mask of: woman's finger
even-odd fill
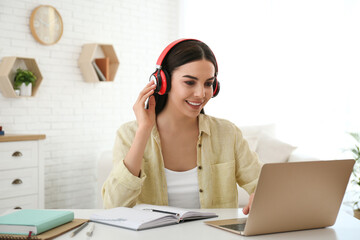
[[[252,193],[249,198],[249,200],[248,205],[243,208],[243,212],[245,215],[249,214],[252,204],[254,196],[254,193]]]
[[[150,96],[149,99],[149,110],[151,110],[155,109],[156,104],[155,97],[154,96]]]
[[[249,212],[249,206],[248,205],[244,207],[243,210],[243,214],[247,215]]]
[[[154,94],[154,90],[153,89],[149,91],[149,92],[142,96],[141,100],[140,98],[140,103],[145,103],[145,102],[150,96]]]
[[[135,104],[133,105],[135,106],[139,105],[139,106],[143,107],[146,101],[150,96],[154,94],[154,90],[150,90],[149,92],[144,95],[140,97],[139,95],[139,97]]]
[[[137,101],[138,103],[143,97],[143,96],[148,94],[149,92],[150,91],[155,89],[156,87],[156,85],[152,83],[153,84],[149,85],[149,82],[146,86],[139,94]]]

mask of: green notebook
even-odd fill
[[[71,221],[74,219],[74,213],[70,211],[64,211],[36,209],[24,209],[0,217],[0,233],[5,234],[21,234],[28,235],[31,230],[32,235],[36,235],[61,225]]]

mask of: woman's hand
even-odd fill
[[[140,93],[134,105],[133,106],[133,110],[135,114],[137,121],[139,129],[143,128],[148,129],[152,129],[155,123],[155,101],[154,96],[152,96],[156,87],[156,86],[153,81],[150,81]],[[145,103],[148,98],[149,98],[149,108],[145,110]]]
[[[252,204],[254,196],[254,193],[252,193],[249,198],[249,202],[248,205],[243,208],[243,213],[246,215],[248,215],[250,211]]]

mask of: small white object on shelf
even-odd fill
[[[24,83],[23,82],[20,86],[20,96],[31,96],[32,94],[32,83],[30,83],[27,85]]]

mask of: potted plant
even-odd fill
[[[14,83],[15,86],[13,87],[16,89],[20,89],[20,95],[23,96],[31,96],[32,94],[32,86],[36,81],[37,78],[31,71],[18,68],[16,72]]]
[[[358,133],[348,133],[355,139],[356,143],[354,147],[350,149],[353,154],[355,161],[355,163],[353,169],[352,178],[353,176],[352,182],[357,190],[355,194],[355,199],[353,207],[354,207],[354,216],[359,219],[360,219],[360,134]]]

